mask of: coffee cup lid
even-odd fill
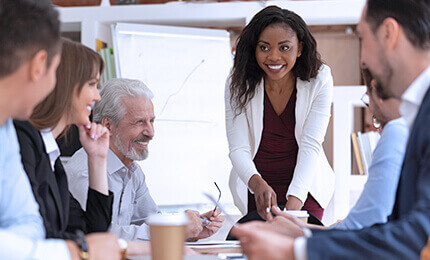
[[[188,224],[188,220],[187,216],[183,213],[175,213],[173,214],[156,214],[149,216],[147,220],[144,222],[149,225],[186,225]]]
[[[284,212],[285,212],[292,215],[296,217],[309,217],[309,215],[307,211],[305,210],[284,210]]]

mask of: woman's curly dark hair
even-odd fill
[[[238,40],[231,77],[230,92],[231,93],[230,100],[234,107],[236,114],[241,113],[246,105],[254,96],[256,87],[264,76],[264,72],[257,63],[255,53],[259,37],[263,30],[270,25],[274,24],[278,24],[289,27],[297,34],[298,41],[302,43],[303,47],[301,56],[297,60],[292,70],[294,76],[306,81],[317,76],[318,70],[323,63],[317,49],[317,44],[303,19],[295,13],[286,9],[282,9],[276,6],[270,6],[263,9],[255,15],[248,25],[244,28]]]

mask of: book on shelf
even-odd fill
[[[351,134],[352,143],[356,161],[359,169],[359,174],[363,175],[364,174],[368,175],[368,170],[372,162],[372,158],[374,149],[375,149],[380,137],[379,133],[374,131],[370,132],[364,133],[359,132]]]
[[[364,175],[364,172],[362,160],[361,158],[360,151],[357,139],[357,135],[356,133],[352,133],[351,136],[352,144],[354,151],[354,153],[358,168],[359,172],[360,175]]]
[[[98,51],[105,63],[105,68],[100,78],[101,84],[103,84],[107,81],[111,79],[116,77],[114,60],[112,48],[103,48]]]
[[[99,39],[96,39],[96,50],[97,52],[101,50],[102,49],[107,48],[107,43],[104,42]]]

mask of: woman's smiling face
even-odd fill
[[[289,75],[296,62],[297,58],[301,56],[302,46],[301,42],[299,42],[296,33],[286,25],[282,24],[272,24],[265,28],[259,36],[255,53],[257,62],[261,69],[265,72],[265,76],[272,80],[280,80]]]
[[[78,89],[76,86],[72,103],[72,109],[71,120],[70,124],[85,125],[90,123],[89,118],[92,108],[94,102],[100,101],[100,96],[97,88],[100,77],[100,72],[95,77],[86,82],[81,89],[80,93],[78,93]]]

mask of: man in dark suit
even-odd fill
[[[233,232],[242,242],[242,246],[249,259],[387,259],[417,259],[430,234],[430,65],[430,0],[368,0],[357,29],[361,44],[361,66],[368,69],[379,83],[378,94],[381,98],[396,98],[401,100],[400,112],[407,122],[411,130],[393,211],[387,223],[379,224],[356,231],[347,231],[331,230],[327,231],[309,230],[298,230],[297,225],[285,219],[276,231],[283,231],[284,235],[270,230],[270,224],[253,223],[240,226]]]

